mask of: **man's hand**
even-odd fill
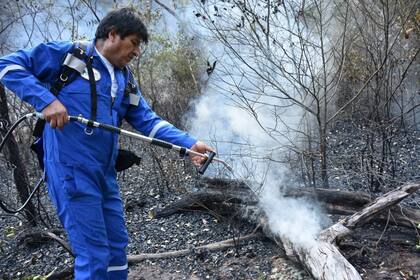
[[[59,101],[55,100],[42,110],[45,120],[49,123],[52,128],[62,128],[68,121],[68,114],[66,109],[63,104]]]
[[[199,153],[204,154],[211,151],[214,151],[213,148],[212,148],[203,142],[199,141],[198,141],[191,147],[191,151],[192,150]],[[194,165],[199,166],[201,166],[206,160],[206,158],[201,156],[190,154],[190,158]]]

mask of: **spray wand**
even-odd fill
[[[184,147],[178,146],[162,140],[145,136],[143,135],[126,130],[110,125],[101,123],[78,116],[68,116],[69,121],[76,121],[87,125],[87,128],[91,128],[94,127],[104,129],[108,131],[136,139],[158,146],[176,151],[183,155],[187,154],[191,154],[199,156],[206,158],[205,162],[198,171],[200,174],[204,174],[206,170],[212,161],[220,162],[232,174],[234,178],[239,179],[230,165],[222,159],[215,157],[216,153],[211,151],[207,154],[203,154]],[[34,116],[39,118],[44,119],[43,113],[34,112]],[[249,184],[245,183],[252,192],[258,197],[259,195]],[[86,134],[88,132],[85,130]]]
[[[168,142],[158,139],[146,136],[116,127],[111,125],[105,124],[87,119],[80,116],[68,116],[69,121],[76,121],[84,124],[90,127],[94,127],[104,129],[111,132],[126,136],[152,144],[158,146],[176,151],[183,155],[188,154],[196,155],[205,158],[207,158],[205,163],[201,166],[198,172],[203,175],[209,165],[213,160],[222,163],[227,169],[232,170],[232,167],[224,161],[216,157],[215,158],[216,153],[211,151],[208,155],[197,152],[187,148],[172,144]],[[40,113],[35,113],[37,117],[42,118],[44,116]]]
[[[91,128],[93,127],[98,128],[104,129],[108,131],[146,142],[151,144],[179,152],[182,155],[190,154],[200,156],[206,158],[206,162],[201,166],[198,172],[203,175],[209,165],[213,160],[219,162],[225,166],[228,170],[233,171],[232,167],[226,162],[214,156],[217,154],[214,152],[209,152],[209,154],[203,154],[184,147],[178,146],[162,140],[146,136],[126,130],[120,128],[115,126],[94,121],[84,118],[81,116],[69,116],[68,119],[70,121],[76,121],[86,125]],[[32,117],[36,117],[42,119],[44,119],[43,113],[35,112],[34,113],[30,113],[24,116],[25,118]]]

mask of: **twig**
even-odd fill
[[[229,239],[205,245],[194,247],[190,249],[186,249],[174,251],[170,251],[161,253],[139,254],[135,255],[128,255],[128,264],[137,263],[149,259],[159,259],[177,257],[185,256],[193,252],[208,251],[216,251],[228,248],[233,247],[238,244],[238,242],[251,240],[257,238],[262,234],[253,232],[253,233],[237,238],[233,239]]]
[[[82,0],[82,1],[89,9],[95,17],[98,22],[100,22],[100,19],[95,10],[92,6],[91,3],[85,0]]]
[[[54,233],[46,231],[40,231],[36,232],[32,232],[23,234],[24,235],[20,237],[21,241],[22,239],[25,243],[30,241],[25,239],[30,238],[35,241],[37,240],[41,240],[41,242],[43,238],[47,238],[52,239],[60,244],[64,249],[70,253],[70,255],[74,257],[73,253],[69,245],[66,241],[59,237]]]
[[[384,227],[384,230],[382,231],[380,236],[375,245],[375,247],[376,249],[383,236],[386,231],[387,228],[390,220],[391,214],[390,210],[388,210],[388,215],[387,219],[386,224]]]
[[[181,21],[180,19],[174,11],[164,4],[158,0],[154,0],[154,2],[155,2],[163,8],[173,16],[179,21]]]
[[[58,242],[64,249],[70,253],[70,255],[74,257],[74,255],[68,243],[64,240],[59,237],[55,234],[51,232],[44,232],[46,233],[43,233],[52,239]]]
[[[54,272],[56,271],[54,269],[50,274],[45,277],[46,280],[57,280],[70,279],[71,275],[72,277],[73,275],[74,266],[72,266],[65,268],[65,269],[58,272]]]

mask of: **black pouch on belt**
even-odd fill
[[[119,149],[115,165],[116,172],[120,172],[129,168],[134,165],[134,164],[139,165],[141,161],[141,158],[139,157],[133,152],[127,150],[121,149]]]

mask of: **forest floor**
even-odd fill
[[[175,186],[171,184],[170,189],[162,188],[165,183],[160,179],[149,179],[156,175],[152,166],[146,166],[143,162],[140,167],[136,166],[119,178],[126,209],[126,222],[130,238],[127,250],[129,255],[144,253],[156,253],[184,249],[242,236],[252,232],[255,228],[251,225],[220,217],[216,217],[206,212],[194,211],[175,214],[165,218],[157,219],[151,219],[148,214],[149,210],[157,206],[163,206],[179,198],[185,190],[183,186]],[[263,236],[253,240],[247,241],[231,248],[215,252],[208,252],[192,253],[184,257],[155,260],[146,260],[137,264],[130,265],[129,272],[129,279],[246,279],[311,279],[303,269],[296,264],[286,259],[283,251],[271,241]],[[28,229],[16,216],[0,215],[0,279],[33,279],[37,276],[45,276],[54,271],[61,271],[73,264],[73,259],[67,251],[55,241],[42,239],[35,242],[22,237],[28,232],[46,230],[42,227]],[[184,184],[190,184],[194,179],[186,174]],[[56,231],[62,239],[66,239],[66,234],[61,230]],[[131,175],[140,173],[144,174],[141,178]],[[59,228],[58,222],[54,219],[55,228]]]
[[[185,249],[246,235],[255,229],[253,225],[227,217],[220,217],[206,211],[194,211],[177,213],[165,218],[153,219],[149,218],[149,211],[155,207],[163,207],[194,190],[199,177],[193,174],[191,165],[179,159],[171,158],[159,151],[147,152],[150,148],[141,148],[137,153],[143,155],[142,163],[138,166],[134,166],[119,176],[122,197],[126,208],[126,221],[130,239],[127,251],[129,255],[144,253],[157,253]],[[137,280],[164,279],[312,279],[299,264],[287,259],[284,251],[268,238],[260,237],[230,248],[215,252],[197,252],[193,250],[187,256],[175,258],[148,260],[129,266],[129,279]],[[419,236],[415,228],[409,229],[395,226],[392,221],[388,225],[368,224],[358,229],[340,242],[340,249],[343,254],[355,267],[364,279],[420,279],[420,249],[416,248]],[[72,265],[73,259],[67,251],[55,241],[42,239],[37,241],[22,238],[30,231],[40,231],[58,229],[55,233],[62,238],[67,239],[58,222],[51,205],[44,200],[43,222],[35,228],[30,228],[22,222],[22,217],[0,213],[0,279],[43,279],[37,277],[64,270]],[[401,144],[407,151],[404,156],[396,156],[397,160],[410,163],[412,176],[418,179],[419,149],[420,138],[416,135],[413,139],[418,139],[415,143]],[[330,142],[336,141],[336,154],[349,154],[354,157],[358,153],[350,152],[360,150],[357,145],[347,143],[348,136],[340,137],[346,140],[340,141],[332,133]],[[344,168],[347,174],[338,174],[332,178],[332,186],[341,188],[345,185],[354,190],[354,184],[348,184],[348,178],[356,176],[350,168]],[[419,204],[419,196],[415,195],[408,203],[416,208]],[[399,169],[404,167],[397,161],[394,165]],[[330,217],[332,222],[340,217]],[[409,141],[402,138],[394,141]],[[358,183],[366,184],[361,178]],[[385,189],[375,194],[380,195]]]
[[[170,186],[169,190],[153,184],[153,180],[148,180],[149,184],[137,180],[135,176],[126,174],[120,177],[122,192],[126,205],[126,218],[130,239],[127,254],[156,253],[184,249],[246,235],[254,230],[253,226],[236,220],[214,216],[207,212],[196,211],[177,213],[165,218],[155,219],[149,218],[148,213],[153,207],[166,205],[179,198],[185,190],[179,186]],[[215,252],[194,252],[184,257],[154,260],[146,260],[137,264],[130,265],[129,280],[176,279],[311,279],[302,267],[287,258],[281,248],[267,238],[260,237],[231,248]],[[413,230],[408,236],[406,230],[390,225],[386,228],[382,225],[366,225],[341,242],[340,250],[357,269],[364,279],[420,279],[420,250],[416,249],[417,235]],[[38,275],[47,275],[53,271],[64,270],[72,264],[72,257],[58,243],[51,240],[44,240],[36,242],[22,242],[22,234],[28,230],[14,217],[2,215],[0,219],[1,236],[0,241],[0,279],[33,279]],[[133,167],[129,174],[145,173],[143,164],[139,167]],[[194,179],[185,174],[186,184],[191,184]],[[61,232],[60,236],[65,239],[65,234]],[[178,192],[174,192],[174,188],[178,188]],[[155,182],[161,185],[161,180]]]

